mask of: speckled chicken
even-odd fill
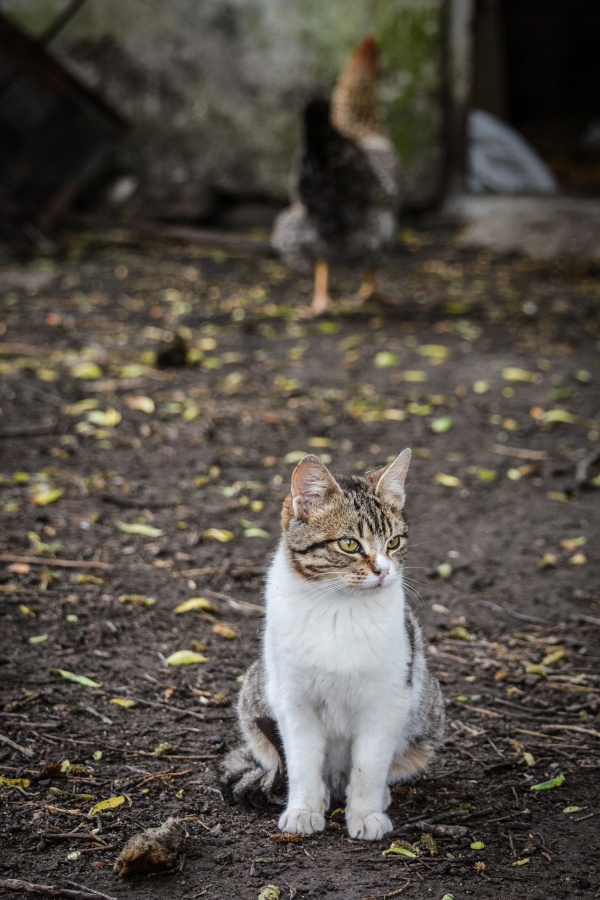
[[[373,295],[375,288],[375,270],[386,248],[392,243],[396,228],[396,212],[398,200],[398,165],[396,155],[380,124],[377,97],[377,51],[373,37],[366,37],[352,56],[339,77],[330,103],[320,97],[309,101],[304,110],[303,150],[294,172],[290,206],[276,218],[271,242],[286,264],[301,271],[314,269],[315,279],[311,310],[316,315],[324,314],[331,302],[328,290],[329,266],[337,264],[363,267],[366,275],[359,295],[365,300]]]

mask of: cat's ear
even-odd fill
[[[403,508],[405,501],[405,493],[404,486],[411,457],[411,451],[407,448],[391,463],[384,469],[377,482],[375,493],[390,504],[399,508]]]
[[[296,517],[306,520],[311,511],[319,507],[325,506],[334,494],[341,493],[341,489],[326,467],[316,455],[307,455],[297,465],[292,475],[291,484],[291,496],[293,512]]]

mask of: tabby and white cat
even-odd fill
[[[257,800],[259,794],[274,802],[287,795],[278,826],[285,832],[308,834],[323,830],[330,799],[346,796],[346,823],[350,837],[377,841],[394,827],[385,812],[390,800],[389,785],[423,772],[443,738],[444,710],[439,684],[428,668],[421,626],[404,597],[402,568],[407,549],[407,525],[403,512],[405,497],[404,485],[411,454],[407,448],[389,465],[363,475],[335,479],[317,456],[307,455],[296,467],[282,513],[283,536],[269,571],[266,592],[266,621],[261,658],[250,667],[243,682],[238,705],[239,720],[245,743],[227,755],[223,772],[237,799]]]

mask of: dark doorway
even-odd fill
[[[553,171],[565,192],[600,195],[600,2],[596,0],[476,0],[474,23],[474,76],[472,106],[492,112],[515,127],[533,144]]]

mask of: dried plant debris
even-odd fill
[[[122,878],[141,875],[153,876],[170,874],[182,871],[185,862],[184,847],[187,834],[185,826],[181,820],[170,817],[161,826],[147,829],[143,832],[132,837],[128,840],[115,863],[115,872]]]

